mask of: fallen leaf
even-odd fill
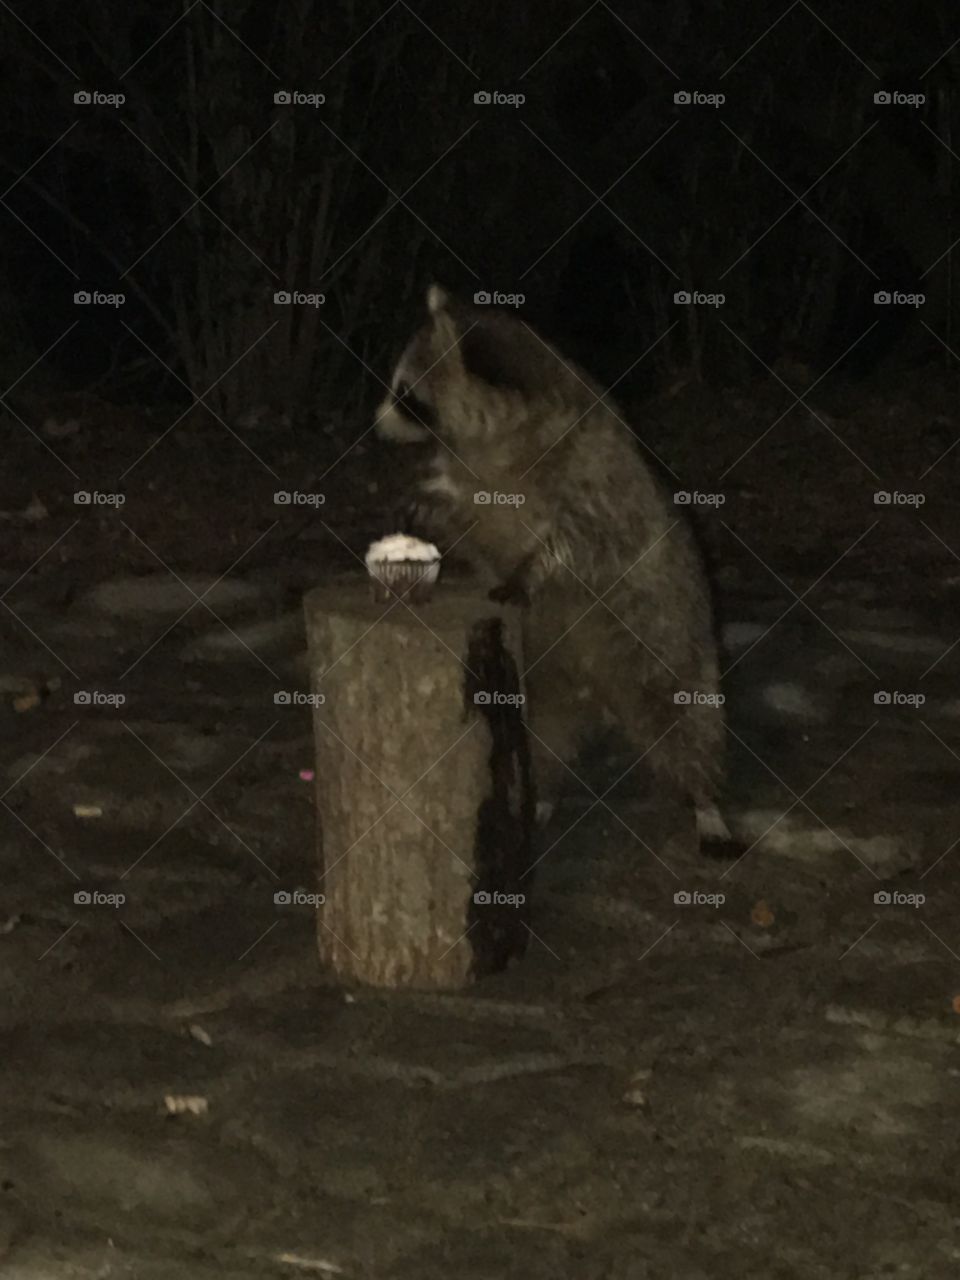
[[[761,899],[754,906],[751,911],[751,921],[756,925],[763,928],[768,928],[774,923],[775,917],[769,906],[765,900]]]

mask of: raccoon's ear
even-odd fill
[[[459,315],[452,297],[442,286],[434,283],[427,290],[427,304],[432,320],[434,340],[449,357],[458,362],[461,360],[458,345],[463,333],[462,316]]]
[[[437,283],[433,283],[428,288],[426,297],[428,310],[433,316],[448,309],[450,301],[449,295],[445,289]]]

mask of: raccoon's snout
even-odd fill
[[[436,416],[431,407],[418,397],[406,382],[401,382],[387,397],[378,409],[376,426],[382,437],[398,442],[421,442],[430,438],[436,423]]]
[[[407,383],[401,382],[397,388],[395,393],[398,412],[410,421],[427,429],[433,429],[436,425],[436,415],[432,409],[427,403],[420,399]]]

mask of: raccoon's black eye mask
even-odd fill
[[[430,430],[436,429],[437,417],[433,409],[416,395],[407,383],[401,383],[395,394],[395,405],[400,414],[409,421]]]

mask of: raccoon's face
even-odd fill
[[[379,434],[384,438],[399,443],[416,443],[428,440],[436,433],[437,419],[434,409],[418,396],[414,387],[399,367],[395,372],[390,393],[378,407],[375,425]]]
[[[407,346],[394,371],[390,391],[377,410],[376,427],[382,438],[402,443],[434,440],[452,447],[486,443],[522,427],[550,395],[564,369],[561,359],[519,320],[499,312],[467,306],[433,284],[427,294],[429,318]]]

